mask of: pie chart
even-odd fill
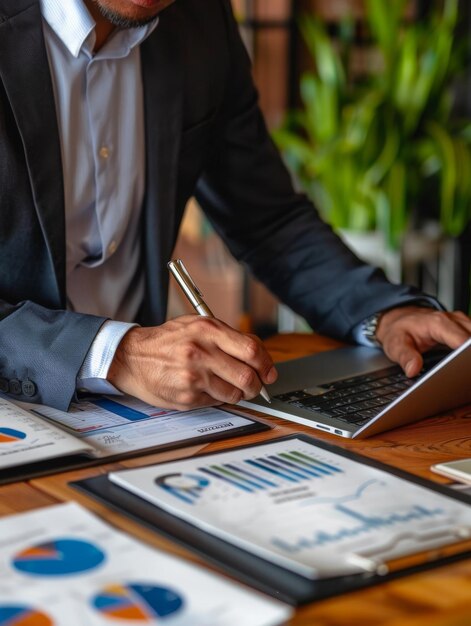
[[[26,434],[24,432],[9,428],[4,427],[0,427],[0,444],[4,443],[8,443],[20,441],[26,438]]]
[[[75,539],[64,538],[49,542],[38,544],[25,549],[15,555],[13,559],[13,565],[18,571],[35,576],[62,576],[80,573],[94,569],[105,560],[105,554],[91,542]]]
[[[183,609],[184,602],[181,596],[173,590],[163,587],[132,583],[127,585],[117,584],[107,585],[93,600],[93,607],[104,616],[118,620],[131,620],[146,624],[155,623],[155,619],[164,619],[171,616],[173,617]]]
[[[45,615],[31,608],[23,606],[0,605],[0,626],[53,626],[53,622]]]

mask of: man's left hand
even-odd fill
[[[382,314],[376,333],[376,337],[381,344],[385,353],[391,360],[400,364],[407,376],[413,377],[419,374],[423,365],[422,353],[438,344],[443,344],[455,350],[471,336],[471,319],[462,312],[458,311],[449,313],[416,306],[407,306],[389,310]]]

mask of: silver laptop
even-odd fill
[[[268,388],[273,403],[268,403],[259,396],[253,400],[240,402],[240,405],[344,437],[365,437],[431,416],[471,402],[471,338],[455,351],[433,351],[424,355],[424,369],[417,378],[408,379],[400,367],[387,359],[380,349],[361,347],[350,347],[326,352],[277,364],[279,375],[278,381]]]

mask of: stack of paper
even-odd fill
[[[96,626],[165,624],[171,626],[274,626],[285,622],[291,614],[291,609],[196,567],[152,549],[113,529],[76,504],[64,504],[6,518],[0,520],[0,626]]]

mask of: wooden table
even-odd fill
[[[471,457],[471,407],[466,407],[455,411],[360,441],[343,439],[275,418],[269,420],[274,427],[271,431],[163,453],[147,455],[118,463],[41,478],[0,488],[0,516],[30,510],[57,502],[75,500],[98,514],[112,524],[137,536],[147,543],[195,562],[205,563],[186,550],[76,492],[68,486],[69,481],[80,479],[113,469],[135,467],[190,456],[202,451],[209,452],[298,432],[305,432],[320,439],[328,440],[366,456],[406,470],[414,474],[439,482],[448,482],[429,471],[430,464],[453,459]],[[471,626],[471,559],[373,587],[309,605],[297,610],[289,626],[417,626]],[[314,335],[280,335],[267,341],[266,344],[276,362],[341,346],[338,342]]]

